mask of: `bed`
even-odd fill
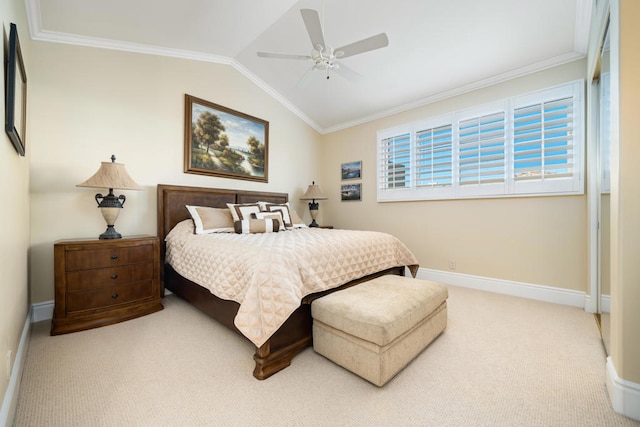
[[[166,261],[177,259],[173,255],[180,245],[176,244],[173,235],[178,234],[186,239],[191,238],[180,234],[192,227],[188,234],[193,234],[193,226],[187,205],[204,206],[215,208],[226,208],[228,204],[243,204],[261,202],[280,204],[288,203],[288,195],[283,193],[192,187],[160,184],[157,188],[158,235],[161,240],[161,260],[163,267],[162,282],[164,287],[222,324],[252,342],[256,348],[254,356],[255,366],[253,373],[255,378],[262,380],[287,367],[296,355],[312,344],[312,322],[310,305],[313,300],[336,290],[345,288],[385,274],[403,275],[407,266],[414,275],[418,267],[412,254],[400,243],[409,254],[402,254],[387,263],[393,264],[396,258],[402,261],[378,270],[340,282],[339,277],[334,285],[326,289],[307,286],[293,306],[289,295],[289,308],[283,310],[287,317],[275,323],[277,329],[258,330],[257,335],[250,332],[243,321],[238,321],[247,311],[245,301],[229,299],[229,295],[215,296],[203,281],[182,271],[182,264],[174,262],[175,268]],[[339,242],[344,234],[355,231],[302,229],[277,233],[279,239],[296,240],[298,235],[316,239],[325,232],[331,242]],[[222,245],[222,240],[229,240],[242,235],[228,234],[211,237],[223,239],[214,243]],[[212,260],[206,264],[212,269],[217,261]],[[168,235],[172,239],[168,249],[165,240]],[[304,267],[291,266],[293,271]],[[265,241],[266,236],[254,237]]]

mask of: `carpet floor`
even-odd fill
[[[34,324],[18,398],[15,426],[437,426],[640,426],[640,423],[613,412],[605,388],[605,354],[594,317],[581,309],[449,286],[448,325],[444,333],[383,388],[376,387],[307,348],[293,360],[291,366],[262,382],[253,378],[253,349],[249,342],[216,323],[174,295],[164,298],[165,310],[137,319],[106,327],[54,337],[49,336],[50,322]]]

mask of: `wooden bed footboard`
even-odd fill
[[[301,304],[279,329],[261,346],[256,348],[254,356],[255,365],[253,376],[262,381],[290,365],[293,358],[312,344],[312,330],[311,301],[332,292],[352,286],[382,275],[389,274],[404,275],[404,266],[389,269],[360,278],[334,289],[310,295],[304,298]],[[210,293],[210,291],[181,276],[173,270],[171,266],[165,264],[165,286],[172,292],[197,308],[226,327],[234,331],[246,339],[237,328],[233,321],[240,306],[237,302],[221,299]]]

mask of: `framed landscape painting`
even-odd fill
[[[198,174],[264,182],[268,182],[268,144],[269,122],[195,97],[187,94],[185,98],[185,131],[184,154],[184,172]]]
[[[354,161],[356,162],[343,163],[341,166],[341,180],[361,179],[362,161]]]
[[[341,201],[361,201],[361,183],[354,184],[345,184],[341,185]]]

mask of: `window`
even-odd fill
[[[582,159],[583,145],[583,81],[576,81],[568,84],[425,120],[378,132],[378,201],[441,199],[527,195],[582,194],[584,168]]]
[[[382,184],[385,189],[389,189],[405,187],[409,187],[409,181],[407,175],[409,169],[405,166],[410,164],[411,151],[410,134],[403,134],[384,139],[383,143],[385,147],[385,151],[380,153],[381,156],[380,160],[385,166],[384,171],[385,175],[382,180]]]
[[[421,187],[446,186],[451,185],[453,177],[452,164],[452,129],[451,125],[447,125],[436,128],[425,129],[416,133],[416,186]]]

